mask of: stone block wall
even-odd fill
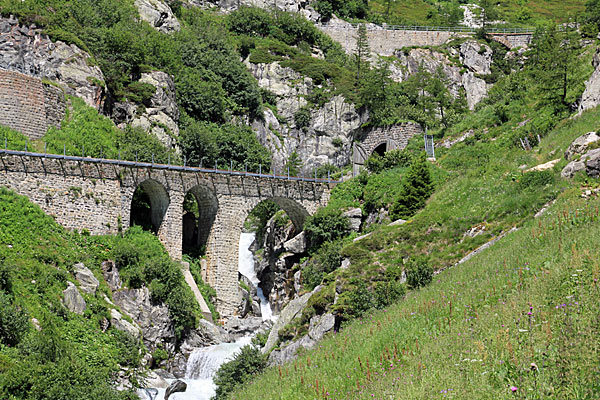
[[[396,30],[367,27],[367,34],[371,52],[383,56],[392,56],[396,51],[406,47],[415,47],[438,46],[445,44],[452,39],[472,36],[473,34],[468,32],[406,30]],[[330,36],[334,40],[340,43],[347,53],[354,53],[356,46],[357,28],[349,24],[338,25],[334,24],[328,25],[327,24],[318,26],[322,31]],[[521,34],[498,33],[500,34],[493,34],[493,38],[503,44],[510,48],[523,47],[531,42],[532,33]]]
[[[367,154],[367,157],[371,155],[376,148],[382,144],[386,143],[386,151],[394,149],[401,149],[405,148],[412,137],[417,134],[422,135],[423,131],[422,127],[417,123],[413,122],[407,122],[400,124],[394,125],[387,127],[367,128],[358,138],[361,146]],[[391,140],[393,143],[393,148],[390,148]]]
[[[43,84],[39,78],[32,77],[16,72],[0,70],[0,125],[7,126],[22,133],[31,139],[38,139],[44,136],[49,126],[59,126],[64,116],[66,104],[62,90],[54,86]]]
[[[244,222],[251,210],[263,200],[273,199],[286,211],[297,226],[301,226],[305,217],[328,203],[332,184],[295,181],[262,177],[238,176],[199,172],[186,172],[147,167],[137,167],[77,160],[66,160],[33,156],[0,154],[0,184],[28,197],[59,223],[69,229],[81,230],[86,229],[92,234],[116,234],[120,228],[127,229],[129,225],[132,198],[136,187],[141,186],[151,189],[151,203],[159,238],[172,258],[180,260],[182,256],[183,226],[183,204],[185,195],[191,191],[205,207],[209,205],[210,211],[199,223],[209,223],[206,246],[207,262],[207,282],[217,290],[217,310],[224,316],[232,316],[239,303],[238,278],[238,245]]]

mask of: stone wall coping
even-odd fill
[[[334,180],[322,178],[300,177],[286,175],[266,174],[232,170],[210,169],[169,164],[163,164],[142,162],[123,160],[105,159],[86,157],[53,154],[49,153],[42,153],[23,151],[19,151],[4,149],[0,149],[0,155],[11,155],[74,161],[85,162],[99,164],[115,165],[163,170],[220,174],[235,176],[241,176],[256,177],[268,179],[295,181],[329,184],[336,184],[342,182]]]

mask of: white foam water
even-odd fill
[[[184,381],[187,385],[186,392],[175,393],[170,396],[170,400],[209,400],[216,394],[216,386],[213,381],[215,373],[222,364],[231,359],[242,347],[251,343],[251,336],[246,336],[233,343],[224,343],[195,349],[190,355],[186,367],[186,375]],[[259,282],[254,269],[254,258],[252,253],[249,249],[255,238],[254,233],[242,233],[240,238],[239,253],[239,272],[250,280],[257,288],[257,294],[261,302],[261,311],[263,320],[273,319],[272,311],[269,304],[262,291],[258,286]],[[165,395],[165,389],[139,389],[137,393],[141,400],[163,400]],[[169,384],[174,380],[166,380]]]

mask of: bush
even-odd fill
[[[428,165],[424,154],[414,160],[407,174],[403,180],[401,189],[398,197],[393,204],[390,210],[390,215],[392,219],[405,218],[409,218],[425,205],[426,200],[430,197],[433,192],[433,184]]]
[[[294,114],[294,120],[297,129],[300,129],[306,132],[306,131],[310,124],[311,120],[311,115],[310,108],[309,108],[305,106],[301,108]]]
[[[234,12],[228,15],[227,20],[231,31],[240,34],[252,36],[266,36],[270,34],[274,23],[273,19],[268,11],[262,9],[257,7],[251,7],[243,6]]]
[[[307,217],[304,225],[304,229],[306,233],[308,242],[310,247],[315,248],[320,247],[323,243],[333,241],[346,235],[349,230],[349,221],[347,217],[343,215],[342,211],[339,209],[321,208],[312,216]]]
[[[418,259],[409,259],[405,265],[407,284],[409,288],[414,289],[425,286],[431,282],[433,277],[433,268],[429,264],[427,260],[422,258]]]
[[[339,240],[334,242],[325,242],[319,249],[309,264],[302,269],[302,281],[305,288],[311,290],[322,282],[324,276],[340,267],[342,261],[340,252],[341,250],[341,244]]]
[[[377,282],[374,289],[374,301],[376,309],[381,309],[390,305],[398,301],[405,295],[406,291],[405,285],[400,283],[399,281],[385,281],[383,282]]]
[[[217,387],[216,391],[215,400],[223,400],[228,398],[228,394],[233,391],[236,387],[245,383],[250,380],[252,376],[257,374],[263,371],[267,365],[266,358],[258,348],[250,345],[243,346],[240,352],[236,354],[232,360],[221,365],[214,377],[214,382]]]
[[[0,293],[0,342],[9,346],[14,346],[19,343],[29,328],[29,319],[27,314],[20,307],[13,305],[10,298],[7,294]]]
[[[519,189],[534,189],[554,183],[555,177],[551,170],[547,170],[543,171],[534,171],[523,174],[521,178],[518,183]]]

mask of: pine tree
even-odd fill
[[[356,82],[358,86],[361,82],[364,71],[368,69],[369,65],[368,57],[370,56],[370,49],[368,41],[367,30],[365,24],[360,24],[358,27],[358,32],[356,38],[356,49],[354,54],[357,70]]]
[[[452,104],[453,99],[447,87],[448,83],[448,79],[444,73],[441,66],[436,71],[430,80],[427,85],[426,90],[430,97],[431,102],[435,105],[440,116],[442,124],[447,127],[446,109]]]
[[[426,200],[430,197],[433,192],[433,184],[427,160],[424,153],[420,156],[415,158],[403,180],[401,189],[398,197],[393,204],[390,210],[390,215],[393,219],[404,218],[409,218],[425,205]]]

